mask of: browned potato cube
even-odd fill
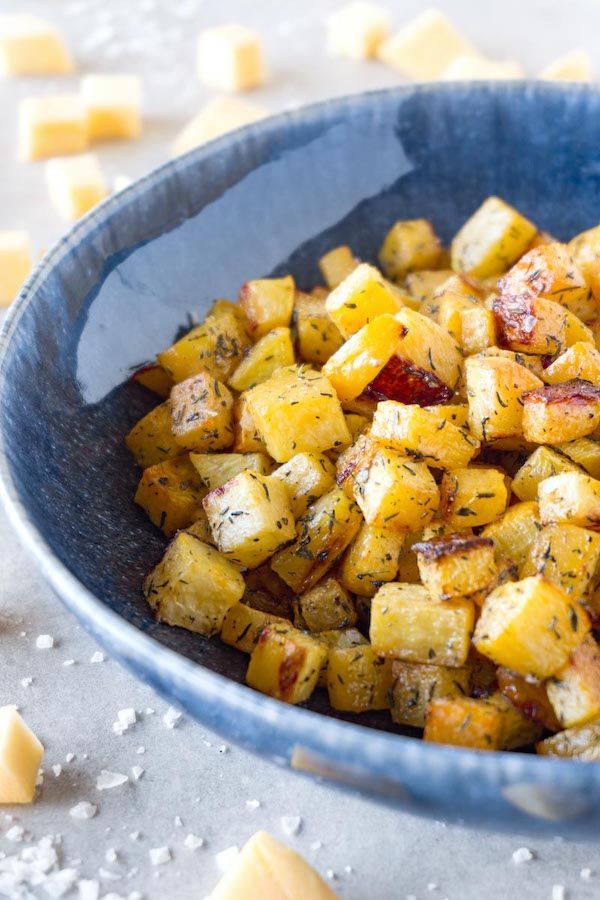
[[[584,761],[600,761],[600,721],[566,730],[545,739],[536,744],[536,750],[538,754],[552,757],[578,759]]]
[[[461,311],[460,338],[463,351],[466,356],[478,353],[496,345],[498,340],[495,317],[493,311],[480,306],[470,308],[466,308]]]
[[[347,590],[334,577],[326,577],[307,592],[297,598],[294,605],[294,623],[298,628],[305,629],[315,633],[346,627],[356,624],[357,620],[357,613],[351,597]]]
[[[186,454],[155,465],[145,469],[136,491],[135,502],[144,509],[151,521],[169,537],[180,529],[185,528],[203,515],[202,500],[206,492],[197,473]]]
[[[320,672],[327,658],[327,646],[317,639],[286,625],[271,625],[263,629],[251,656],[246,676],[247,684],[259,691],[277,699],[293,704],[303,702],[310,697],[318,683]]]
[[[285,487],[288,494],[290,505],[295,519],[301,518],[307,511],[308,507],[335,485],[335,468],[332,462],[322,454],[306,453],[298,453],[281,466],[274,470],[273,477],[279,479]]]
[[[538,498],[541,520],[543,524],[564,522],[596,530],[600,528],[600,482],[581,472],[566,472],[552,477],[540,483],[538,490]]]
[[[246,352],[243,358],[228,381],[229,386],[237,391],[242,392],[266,380],[280,367],[293,365],[295,361],[294,351],[290,329],[282,326],[273,329],[267,333],[250,348]]]
[[[395,313],[402,307],[402,301],[376,268],[366,263],[361,263],[330,293],[326,300],[326,308],[329,315],[341,333],[346,339],[378,316],[387,313]]]
[[[522,578],[541,573],[547,580],[561,587],[577,601],[581,601],[592,587],[595,574],[600,562],[600,536],[584,528],[565,523],[545,525],[538,534],[522,567],[520,574]]]
[[[557,446],[557,450],[565,455],[594,478],[600,479],[600,442],[593,437],[585,437],[574,441],[561,444]]]
[[[380,445],[372,439],[368,431],[359,436],[353,444],[341,453],[336,462],[336,482],[349,497],[353,498],[354,494],[355,477],[360,470],[368,466],[373,458],[380,450]]]
[[[166,401],[153,409],[134,425],[125,438],[126,445],[142,468],[146,468],[178,455],[182,452],[181,446],[177,443],[172,433],[171,412],[170,402]]]
[[[202,483],[208,491],[220,487],[236,475],[246,470],[256,471],[263,475],[270,475],[271,465],[269,458],[263,453],[193,453],[189,454],[190,460]]]
[[[457,746],[486,751],[492,751],[502,749],[503,717],[497,706],[488,699],[477,699],[459,696],[435,698],[428,705],[423,736],[426,741]]]
[[[461,536],[457,534],[440,539],[420,542],[412,547],[417,553],[417,559],[422,582],[433,597],[443,600],[459,597],[468,597],[493,588],[499,570],[496,564],[493,541],[487,538],[472,536]]]
[[[218,549],[236,562],[248,568],[256,568],[286,543],[295,537],[295,525],[286,489],[277,479],[246,470],[211,492],[202,500]]]
[[[526,368],[513,360],[498,356],[472,356],[465,361],[466,390],[469,409],[469,424],[472,434],[484,441],[488,442],[506,438],[520,438],[523,434],[523,407],[522,398],[525,392],[542,386],[542,381]]]
[[[201,325],[197,326],[169,348],[158,355],[158,361],[175,382],[180,382],[205,370],[219,380],[226,381],[241,360],[244,351],[250,342],[244,326],[235,311],[224,309],[217,315],[209,315]]]
[[[397,576],[400,555],[406,539],[405,533],[364,523],[346,552],[340,570],[340,582],[350,591],[364,597],[372,597],[383,583],[393,581]]]
[[[421,527],[431,521],[439,505],[439,490],[426,464],[411,459],[395,451],[382,447],[365,466],[354,474],[354,496],[368,524],[398,530],[405,530]]]
[[[297,292],[294,305],[294,317],[297,335],[297,349],[299,357],[305,362],[319,366],[324,364],[341,346],[344,340],[336,325],[329,316],[326,307],[325,299]]]
[[[282,278],[261,279],[245,282],[240,291],[240,304],[246,315],[252,336],[256,340],[275,328],[280,326],[289,327],[291,320],[294,302],[295,288],[294,280],[290,275]]]
[[[370,433],[377,441],[414,459],[421,460],[434,467],[447,468],[466,467],[480,447],[479,441],[471,436],[467,430],[459,428],[446,418],[417,405],[407,405],[393,401],[385,401],[378,404],[374,417]]]
[[[392,685],[392,662],[379,656],[370,645],[349,648],[333,647],[329,650],[327,666],[327,685],[330,705],[336,710],[357,713],[375,710],[389,709],[391,702],[390,693]]]
[[[403,332],[402,324],[392,315],[384,314],[378,316],[366,324],[354,334],[328,359],[323,368],[323,374],[328,377],[342,402],[354,400],[369,386],[389,362],[394,355]]]
[[[446,404],[430,405],[423,408],[434,414],[440,423],[444,419],[459,428],[463,428],[468,426],[468,406],[464,404],[455,403],[457,404]]]
[[[341,245],[330,250],[319,259],[318,264],[326,284],[330,290],[338,286],[357,266],[359,262],[354,256],[350,248],[345,245]]]
[[[267,453],[266,447],[257,430],[251,413],[248,404],[246,395],[242,394],[235,402],[233,411],[234,423],[234,437],[233,450],[238,453],[243,453],[260,452]]]
[[[526,440],[541,444],[548,443],[557,444],[578,439],[594,432],[600,424],[600,388],[585,381],[577,380],[541,387],[523,394],[523,433]]]
[[[573,340],[567,337],[567,324],[570,314],[566,308],[553,301],[540,298],[531,293],[510,294],[503,290],[499,297],[493,301],[493,310],[502,345],[512,350],[530,354],[553,355],[561,353]]]
[[[499,689],[503,695],[529,719],[541,725],[546,729],[552,731],[558,731],[561,727],[548,697],[545,682],[538,682],[529,678],[525,678],[503,667],[498,667],[496,674]]]
[[[574,651],[567,664],[550,678],[547,683],[548,697],[563,728],[580,726],[599,719],[600,715],[600,647],[592,636],[588,635]]]
[[[434,268],[440,262],[442,255],[442,246],[430,222],[424,218],[411,220],[397,221],[388,232],[379,253],[379,260],[387,276],[396,281],[400,281],[411,271]]]
[[[478,466],[470,468],[458,468],[444,474],[441,485],[440,509],[444,520],[450,525],[457,528],[464,526],[475,527],[493,522],[504,513],[508,502],[507,478],[500,469]]]
[[[204,372],[175,385],[171,393],[171,407],[172,429],[175,440],[180,446],[190,450],[206,451],[226,448],[231,446],[234,438],[233,419],[233,398],[227,387]]]
[[[395,723],[420,728],[424,727],[428,704],[433,700],[442,697],[469,696],[471,668],[466,666],[452,668],[426,664],[417,664],[394,661],[392,665],[393,679],[391,716]]]
[[[579,467],[566,456],[550,447],[540,446],[532,453],[515,474],[511,485],[513,493],[522,501],[533,501],[537,499],[538,487],[541,482],[550,477],[563,472],[580,472]]]
[[[237,603],[226,612],[220,634],[220,638],[223,642],[243,652],[251,654],[255,647],[262,632],[267,626],[275,624],[284,625],[290,625],[285,618],[261,611],[243,603]]]
[[[566,245],[556,242],[541,245],[527,252],[510,270],[501,283],[501,292],[516,296],[525,294],[553,301],[564,306],[580,319],[587,321],[595,318],[598,309],[582,273],[572,258]]]
[[[525,252],[535,236],[537,230],[535,226],[515,209],[498,197],[491,196],[487,198],[479,208],[465,223],[453,239],[451,247],[452,269],[480,278],[502,274]]]
[[[597,302],[600,301],[600,226],[595,226],[572,238],[568,245],[568,250],[575,263],[579,268],[591,290]]]
[[[397,351],[397,356],[411,365],[432,375],[453,390],[458,384],[462,369],[462,353],[457,343],[448,336],[448,332],[434,321],[404,306],[396,316],[403,327],[403,335]],[[431,405],[451,398],[443,397],[439,399],[430,399],[424,402],[412,400],[408,402],[418,402],[422,405]],[[394,399],[406,402],[409,398],[389,395],[389,399]]]
[[[600,387],[600,352],[591,344],[580,341],[572,345],[549,365],[545,371],[544,378],[548,384],[557,384],[577,379],[588,381],[595,385]]]
[[[501,518],[485,527],[481,533],[482,537],[489,538],[493,541],[497,559],[507,558],[513,562],[520,568],[528,559],[539,532],[542,527],[539,517],[539,511],[537,503],[532,501],[518,503],[509,507]]]

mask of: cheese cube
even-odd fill
[[[8,14],[0,16],[0,73],[11,76],[17,75],[64,74],[73,71],[73,63],[58,31],[53,26],[42,19],[31,15],[21,14]]]
[[[172,156],[180,155],[228,132],[260,120],[268,114],[267,110],[255,104],[251,104],[234,97],[216,97],[204,106],[200,112],[186,125],[175,140],[172,146]]]
[[[429,81],[437,79],[447,67],[457,56],[476,53],[471,44],[461,35],[441,12],[433,8],[424,12],[395,34],[382,43],[378,52],[379,59],[408,77],[418,81]]]
[[[51,160],[46,164],[46,179],[51,202],[62,217],[70,222],[78,219],[106,197],[108,192],[106,183],[97,158],[94,154],[83,154],[73,157],[64,157]]]
[[[471,54],[457,56],[440,75],[442,81],[471,80],[501,80],[520,79],[525,77],[524,71],[518,63],[512,60],[506,60],[498,61]]]
[[[387,12],[377,5],[360,0],[356,0],[341,8],[331,16],[328,25],[328,49],[334,55],[346,57],[350,59],[369,59],[375,56],[378,48],[388,36],[390,31],[390,20]]]
[[[56,95],[52,96],[24,98],[21,102],[19,110],[19,157],[24,160],[31,160],[74,153],[81,153],[88,145],[87,123],[84,108],[80,98],[74,95]]]
[[[0,803],[31,803],[34,797],[37,775],[44,751],[42,744],[30,729],[13,706],[0,707]]]
[[[297,854],[264,832],[257,832],[248,841],[234,863],[211,894],[208,900],[263,900],[267,898],[274,900],[334,900],[336,896],[313,869]]]
[[[256,32],[238,24],[228,24],[204,30],[199,36],[198,43],[197,65],[198,77],[205,85],[220,90],[231,91],[246,90],[258,87],[265,82],[266,75],[261,38]]]
[[[128,75],[118,75],[90,74],[81,79],[81,95],[86,112],[89,137],[91,141],[123,138],[127,139],[138,137],[141,131],[141,85],[139,77]]]
[[[26,231],[0,231],[0,306],[8,306],[13,300],[23,282],[29,273],[32,265],[29,236]]]
[[[594,76],[592,62],[589,54],[584,49],[576,49],[567,53],[556,60],[541,71],[538,77],[544,80],[564,81],[575,82],[591,82]]]

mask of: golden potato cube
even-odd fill
[[[585,437],[574,441],[557,445],[557,450],[561,453],[566,455],[570,460],[583,469],[594,478],[600,478],[600,441],[590,437]]]
[[[482,351],[497,344],[498,340],[495,317],[492,311],[483,307],[464,308],[460,313],[460,326],[461,344],[464,354],[468,356]]]
[[[125,438],[126,445],[136,459],[137,463],[144,469],[178,455],[182,452],[181,446],[176,442],[172,432],[171,402],[166,401],[153,409],[135,424]]]
[[[507,509],[503,516],[496,521],[487,525],[481,533],[482,537],[491,539],[494,544],[497,559],[507,558],[513,562],[520,568],[529,557],[542,526],[540,522],[538,504],[534,501],[527,501],[514,504]]]
[[[81,80],[81,94],[86,111],[90,141],[121,139],[131,139],[139,137],[142,128],[141,105],[141,82],[138,77],[131,75],[99,74],[87,74]]]
[[[445,417],[417,405],[407,405],[393,401],[385,401],[378,404],[370,431],[373,438],[385,445],[411,458],[424,461],[431,466],[441,468],[458,468],[467,466],[479,449],[479,441],[471,436],[467,430],[458,427]]]
[[[533,742],[540,734],[541,730],[501,696],[495,695],[486,699],[477,699],[459,696],[434,699],[430,703],[427,711],[423,738],[428,741],[486,751],[510,749]]]
[[[195,116],[187,123],[174,140],[171,149],[172,156],[178,156],[230,131],[255,122],[266,117],[269,113],[266,108],[255,103],[250,103],[234,96],[217,96],[205,104]]]
[[[362,415],[354,413],[349,413],[345,415],[345,420],[351,435],[353,442],[370,427],[370,419]]]
[[[488,442],[503,438],[522,437],[523,431],[523,412],[522,397],[525,392],[542,386],[542,382],[529,370],[513,361],[502,357],[488,356],[472,356],[465,361],[466,388],[469,410],[469,424],[471,432],[479,439]]]
[[[375,56],[377,50],[384,39],[388,36],[390,28],[390,18],[388,13],[379,6],[364,0],[354,0],[333,13],[328,22],[328,49],[331,54],[357,60],[369,59]]]
[[[584,725],[600,718],[600,648],[593,636],[588,635],[574,651],[566,665],[549,678],[546,686],[550,702],[563,728],[569,728]]]
[[[280,368],[272,377],[248,391],[246,395],[249,408],[257,430],[265,444],[270,455],[278,462],[286,462],[299,452],[320,453],[331,448],[337,448],[350,444],[351,440],[340,403],[330,382],[324,375],[309,368],[299,367]]]
[[[72,59],[59,31],[43,19],[32,15],[19,13],[0,15],[0,74],[9,76],[30,75],[59,75],[71,73],[73,69]]]
[[[34,799],[39,770],[44,754],[44,748],[42,744],[23,719],[14,705],[0,706],[0,804],[22,804],[31,803]]]
[[[363,523],[360,530],[346,552],[341,565],[339,576],[341,583],[350,591],[364,597],[372,597],[383,583],[393,581],[397,576],[400,555],[406,540],[406,533]]]
[[[550,364],[545,371],[545,379],[547,383],[553,385],[577,379],[582,379],[600,387],[600,353],[592,344],[581,342],[576,342]]]
[[[274,470],[273,477],[281,480],[286,489],[293,514],[296,520],[302,517],[307,511],[308,507],[335,485],[335,468],[329,459],[322,454],[304,453],[298,453],[281,466]]]
[[[317,365],[323,365],[342,345],[344,340],[336,325],[331,319],[327,311],[325,299],[297,292],[294,304],[294,317],[297,335],[297,349],[299,357],[305,362]]]
[[[241,472],[248,470],[258,472],[262,475],[269,475],[271,471],[271,464],[269,458],[264,454],[259,452],[249,453],[193,453],[189,454],[190,461],[200,478],[201,482],[207,490],[213,490],[223,485],[233,477]]]
[[[557,444],[575,440],[593,433],[600,424],[600,387],[578,379],[562,383],[548,385],[526,392],[523,396],[523,433],[526,440],[541,444],[548,443]]]
[[[439,263],[442,253],[441,244],[430,222],[425,219],[397,221],[388,232],[379,253],[379,260],[386,275],[395,281],[401,281],[410,271],[434,268]]]
[[[546,479],[538,485],[538,500],[541,520],[543,524],[564,522],[598,530],[600,526],[600,482],[584,473],[567,471]]]
[[[9,230],[11,231],[0,231],[0,307],[6,307],[12,303],[32,268],[32,261],[29,234],[25,231]]]
[[[326,298],[326,310],[344,338],[348,338],[378,316],[395,313],[402,307],[402,302],[377,269],[366,263],[360,263]]]
[[[451,250],[452,269],[480,278],[502,274],[525,252],[536,233],[536,227],[516,210],[498,197],[491,196],[485,200],[479,208],[461,228],[452,241]]]
[[[447,330],[459,344],[462,339],[462,322],[461,315],[463,311],[481,308],[480,304],[484,296],[483,292],[476,286],[474,282],[461,275],[454,274],[439,286],[428,303],[422,305],[419,312],[430,316]]]
[[[144,594],[158,621],[209,636],[220,632],[226,612],[240,600],[244,592],[244,580],[235,565],[216,550],[193,535],[182,531],[170,543],[163,557],[144,582]]]
[[[353,490],[355,498],[368,524],[398,530],[422,527],[431,521],[439,505],[440,496],[438,488],[426,464],[406,457],[396,451],[381,447],[374,457],[355,473]]]
[[[428,9],[408,22],[404,27],[383,42],[378,51],[378,58],[405,76],[417,81],[429,81],[438,79],[442,72],[455,57],[464,54],[474,54],[474,48],[457,30],[443,13],[435,9]]]
[[[391,717],[393,721],[399,724],[420,728],[424,727],[428,704],[433,700],[444,697],[468,696],[470,689],[471,667],[467,666],[453,668],[426,664],[407,663],[395,660],[392,665],[393,679]]]
[[[384,314],[378,316],[366,324],[341,345],[339,349],[326,361],[322,371],[329,379],[341,401],[352,400],[359,396],[381,371],[394,354],[403,332],[402,326],[392,315]]]
[[[405,306],[396,316],[404,330],[397,354],[400,359],[404,359],[421,369],[432,374],[453,390],[458,383],[461,374],[463,357],[459,346],[448,336],[448,332],[435,322]],[[389,399],[402,399],[396,396]],[[430,401],[429,405],[438,401]]]
[[[227,385],[237,391],[242,392],[266,380],[280,367],[293,365],[295,361],[294,351],[290,329],[284,326],[275,328],[263,336],[249,349],[229,380]]]
[[[327,658],[328,653],[327,646],[318,639],[286,625],[270,625],[263,629],[251,656],[245,680],[249,686],[272,697],[292,704],[304,702],[310,697],[318,683],[320,672]]]
[[[59,214],[67,221],[75,221],[108,196],[108,189],[97,155],[90,153],[67,157],[61,157],[49,160],[46,164],[45,175],[50,201]]]
[[[248,404],[246,395],[243,394],[235,400],[233,413],[234,419],[234,435],[233,450],[238,453],[247,453],[258,452],[267,454],[267,449],[257,430],[251,413]]]
[[[350,275],[359,264],[359,260],[355,258],[350,248],[345,245],[341,245],[330,250],[319,259],[318,264],[326,284],[330,290],[335,288]]]
[[[543,362],[544,358],[539,356],[505,349],[498,347],[489,347],[477,354],[478,358],[482,358],[497,357],[510,360],[522,366],[531,372],[543,383],[545,372]]]
[[[171,411],[173,436],[179,445],[189,450],[206,451],[226,448],[231,446],[234,438],[233,419],[233,398],[227,387],[206,372],[201,373],[175,385],[171,392]]]
[[[439,421],[446,420],[460,429],[468,426],[468,406],[464,404],[455,403],[457,404],[442,404],[426,406],[423,408],[432,413]]]
[[[565,324],[565,345],[567,348],[578,342],[593,344],[595,343],[594,332],[575,315],[565,308],[564,310]]]
[[[502,345],[514,351],[545,356],[558,354],[575,341],[589,339],[583,336],[590,333],[585,326],[562,305],[553,301],[537,297],[532,293],[510,294],[503,289],[499,297],[495,298],[492,305],[500,338]]]
[[[179,382],[206,370],[214,377],[225,382],[242,359],[243,353],[250,342],[241,323],[233,312],[224,310],[219,316],[209,315],[201,325],[195,327],[182,338],[166,350],[158,354],[158,361],[175,382]]]
[[[187,527],[202,515],[202,499],[206,492],[203,488],[197,473],[186,454],[153,465],[145,469],[138,485],[134,499],[136,503],[144,509],[152,522],[168,536],[172,536],[178,530]]]
[[[560,758],[568,758],[594,762],[600,761],[600,722],[595,722],[562,731],[543,740],[536,744],[536,752],[541,755]]]
[[[193,535],[204,543],[216,546],[215,544],[207,517],[201,505],[198,517],[189,525],[184,529],[187,533]]]
[[[295,290],[294,279],[289,275],[281,278],[261,279],[245,282],[240,291],[240,304],[247,317],[252,335],[255,340],[277,327],[289,327],[293,311]]]
[[[200,81],[207,86],[222,91],[237,91],[253,89],[263,84],[266,79],[266,69],[263,57],[262,43],[259,33],[239,24],[231,23],[202,30],[198,38],[197,59],[197,71]]]
[[[415,304],[414,308],[420,312],[422,305],[431,300],[436,290],[455,274],[451,269],[426,269],[408,273],[404,281],[404,287],[407,292],[409,297],[412,298]]]
[[[348,497],[353,498],[356,475],[360,470],[369,465],[372,459],[380,450],[380,445],[370,435],[368,431],[359,436],[353,444],[342,452],[336,462],[336,482],[344,491]]]
[[[246,470],[233,477],[223,485],[209,493],[203,500],[203,506],[208,518],[214,538],[220,551],[234,561],[248,568],[256,568],[296,535],[294,520],[286,490],[279,480]]]
[[[158,363],[151,363],[141,367],[132,374],[131,380],[141,385],[153,393],[164,399],[168,399],[173,386],[173,382],[171,378]]]
[[[80,98],[76,95],[48,95],[44,96],[24,98],[20,103],[18,129],[19,157],[26,161],[55,156],[82,153],[88,147],[88,134],[85,110]]]
[[[417,554],[417,559],[421,580],[432,596],[440,600],[446,600],[456,597],[468,597],[483,591],[488,591],[494,586],[498,573],[492,540],[487,538],[455,534],[447,537],[419,542],[412,547]]]
[[[361,522],[359,507],[339,488],[335,487],[316,501],[297,523],[297,538],[294,543],[278,552],[271,562],[271,568],[296,594],[302,594],[315,585],[333,566],[358,532]]]
[[[596,301],[600,301],[600,224],[575,236],[568,244],[568,251],[584,277],[591,290]]]
[[[558,585],[575,600],[582,601],[592,586],[596,571],[600,562],[600,536],[580,526],[562,523],[545,525],[538,534],[520,571],[521,579],[538,573],[549,581]]]
[[[452,526],[460,528],[462,524],[472,527],[486,525],[496,520],[505,512],[509,497],[505,475],[499,469],[476,466],[471,468],[460,468],[444,473],[441,485],[441,494],[440,507],[443,519]]]
[[[282,617],[263,612],[248,605],[244,602],[240,602],[231,607],[225,615],[220,633],[220,637],[223,642],[247,654],[251,654],[255,647],[263,630],[270,625],[290,625],[289,621]]]
[[[554,674],[565,664],[569,656],[589,631],[590,623],[586,612],[560,588],[540,576],[525,578],[517,583],[507,583],[496,588],[485,599],[472,641],[478,650],[498,664],[505,666],[519,674],[544,679]]]
[[[565,472],[581,472],[580,468],[566,456],[550,447],[540,446],[532,453],[515,474],[511,487],[514,494],[522,501],[530,501],[537,500],[538,487],[541,482],[550,477]]]
[[[522,711],[528,719],[541,725],[546,729],[552,731],[559,731],[561,727],[548,697],[546,686],[547,682],[540,682],[519,675],[503,667],[499,667],[493,671],[500,691],[514,707]]]
[[[327,576],[308,591],[297,598],[294,604],[294,623],[296,627],[316,633],[355,625],[358,617],[352,598],[348,592],[336,578]]]
[[[382,657],[369,645],[348,648],[334,647],[329,649],[327,667],[327,686],[330,704],[335,710],[357,713],[390,708],[391,702],[390,693],[392,685],[392,661]]]
[[[433,597],[423,585],[389,583],[381,586],[372,601],[371,608],[370,638],[373,648],[380,654],[412,663],[424,663],[453,667],[462,666],[467,659],[474,622],[474,605],[471,600],[463,598],[443,601]]]

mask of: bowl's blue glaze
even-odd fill
[[[352,722],[325,716],[325,699],[317,697],[310,710],[285,706],[243,687],[244,658],[217,642],[154,623],[140,595],[140,580],[160,554],[163,542],[131,500],[138,473],[121,441],[126,430],[153,403],[144,390],[127,382],[129,372],[169,342],[190,312],[201,316],[215,296],[233,297],[246,278],[291,271],[301,286],[318,282],[316,259],[334,244],[349,242],[360,257],[372,260],[387,228],[398,218],[428,216],[447,239],[485,196],[497,192],[561,239],[598,222],[600,191],[600,94],[587,88],[501,84],[404,89],[335,101],[251,126],[168,164],[90,213],[50,252],[29,281],[4,325],[0,362],[2,495],[16,528],[56,592],[106,648],[146,680],[213,729],[279,763],[323,775],[417,812],[518,829],[548,828],[572,834],[595,835],[600,824],[600,767],[517,754],[484,754],[424,744],[408,736],[372,729],[377,717]]]

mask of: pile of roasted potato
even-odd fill
[[[351,713],[389,709],[394,723],[422,729],[425,740],[485,750],[507,750],[534,745],[544,755],[600,759],[600,650],[592,629],[600,622],[600,240],[600,225],[560,244],[501,199],[490,196],[462,227],[446,251],[427,220],[396,221],[386,236],[379,255],[380,268],[357,260],[347,246],[334,248],[319,261],[325,285],[301,292],[291,277],[254,280],[242,286],[238,303],[218,299],[205,319],[133,377],[164,400],[133,427],[125,440],[143,471],[134,500],[170,540],[163,558],[145,580],[144,594],[159,621],[220,639],[250,656],[246,683],[277,699],[299,704],[324,687],[334,709]]]

